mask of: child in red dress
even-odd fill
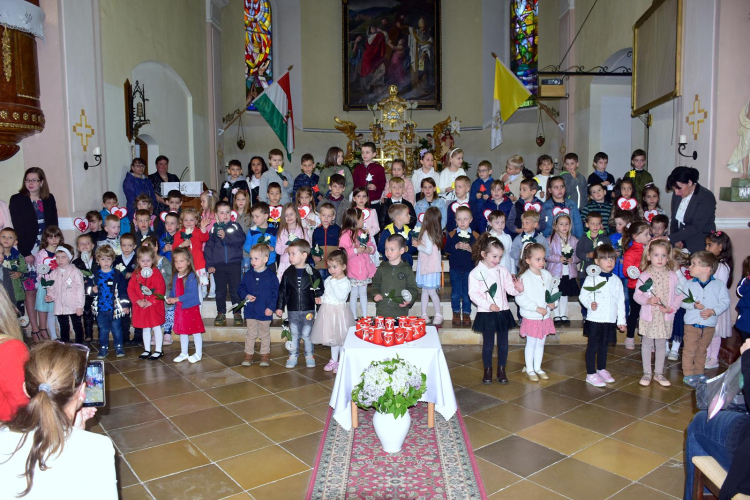
[[[165,308],[164,297],[166,286],[162,274],[156,267],[156,250],[150,246],[142,247],[137,250],[137,259],[138,265],[132,274],[128,287],[128,296],[132,303],[132,327],[143,329],[143,339],[144,351],[139,357],[143,359],[155,360],[163,356],[162,348],[163,344],[163,337],[162,326],[165,322]],[[149,350],[151,345],[151,334],[153,330],[155,341],[155,350],[152,354]]]
[[[174,268],[172,289],[166,302],[171,305],[175,305],[173,332],[180,336],[181,354],[173,360],[176,364],[187,359],[190,363],[196,363],[202,359],[202,335],[205,331],[200,310],[200,296],[198,278],[193,265],[192,254],[185,248],[179,248],[173,251],[172,259]],[[193,335],[196,350],[195,354],[188,356],[189,335]]]
[[[201,299],[206,296],[206,291],[209,281],[203,250],[204,244],[208,241],[209,237],[210,223],[208,219],[201,219],[199,224],[199,217],[197,211],[191,208],[182,209],[181,217],[181,223],[182,229],[174,235],[173,249],[180,248],[187,248],[190,252],[192,257],[192,261],[202,289]]]

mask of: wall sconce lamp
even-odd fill
[[[89,165],[88,161],[84,162],[84,170],[88,170],[89,168],[93,168],[98,166],[101,164],[102,158],[101,150],[99,147],[95,147],[93,151],[94,159],[98,162],[95,164]]]
[[[679,139],[679,143],[678,152],[681,156],[688,158],[692,158],[694,161],[697,160],[697,152],[693,151],[692,155],[686,155],[682,153],[686,149],[687,145],[687,139],[686,135],[680,135]]]

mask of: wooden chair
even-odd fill
[[[704,500],[704,488],[708,488],[714,496],[718,497],[719,492],[724,481],[726,479],[727,473],[719,463],[712,456],[698,456],[691,458],[695,468],[693,486],[693,500]],[[750,496],[742,494],[737,494],[732,498],[738,500],[750,500]]]

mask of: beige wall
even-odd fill
[[[305,131],[301,128],[333,130],[334,116],[357,123],[359,129],[367,129],[373,118],[371,112],[343,112],[341,25],[341,0],[321,0],[314,2],[300,2],[299,13],[289,8],[277,9],[279,16],[300,15],[302,20],[301,70],[295,66],[291,78],[302,78],[302,103],[294,102],[295,116],[301,111],[303,119],[296,122],[296,151],[288,168],[295,176],[299,171],[299,158],[303,153],[311,152],[317,161],[322,161],[328,148],[332,146],[346,147],[346,137],[340,133]],[[487,43],[487,34],[482,32],[483,0],[442,1],[442,60],[443,110],[417,110],[412,117],[420,129],[428,129],[448,116],[458,116],[464,127],[482,127],[484,110],[492,107],[491,95],[485,100],[482,76],[483,64],[495,64],[488,52],[501,50]],[[513,154],[521,154],[534,171],[536,158],[543,153],[558,157],[558,129],[545,113],[543,120],[547,141],[542,149],[535,144],[538,110],[523,110],[516,113],[503,128],[504,143],[494,150],[490,150],[490,129],[462,132],[455,143],[465,151],[465,158],[472,166],[471,176],[475,175],[477,162],[488,158],[495,168],[495,174],[503,171],[505,160]],[[242,17],[242,0],[232,0],[222,13],[222,41],[224,115],[245,102],[244,86],[243,27],[235,21]],[[237,129],[235,124],[225,132],[225,159],[238,158],[246,165],[252,155],[267,156],[267,151],[281,144],[258,114],[246,114],[243,118],[247,145],[242,152],[236,147]],[[550,32],[540,38],[540,45],[547,44],[548,51],[557,53],[557,1],[540,6],[540,24],[551,26]],[[290,47],[284,32],[276,31],[275,69],[279,75],[284,72],[298,47]],[[557,103],[547,103],[553,107],[558,107]]]
[[[193,97],[194,113],[207,116],[207,90],[205,0],[101,0],[100,5],[101,12],[103,71],[104,82],[121,87],[126,78],[130,78],[132,69],[143,61],[154,60],[172,67],[185,82]]]

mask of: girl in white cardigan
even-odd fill
[[[551,296],[558,292],[558,283],[545,268],[546,249],[539,243],[528,243],[523,249],[521,258],[519,262],[519,278],[523,284],[523,293],[515,298],[519,309],[519,313],[523,319],[520,329],[520,335],[527,338],[525,351],[526,375],[531,381],[536,382],[550,378],[541,368],[546,336],[555,333],[554,324],[551,317],[551,311],[555,306],[555,300],[548,300],[547,291]]]

